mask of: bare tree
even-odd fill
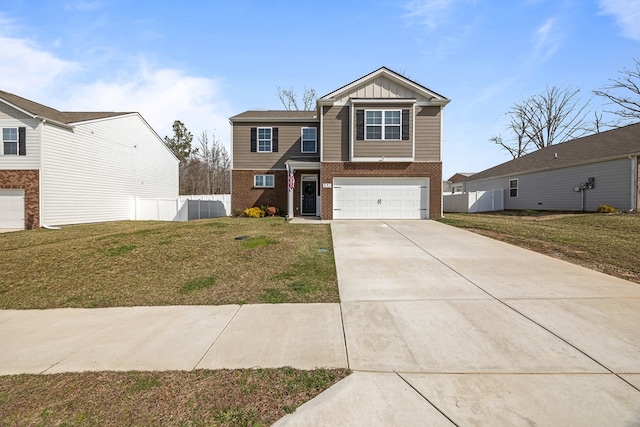
[[[298,103],[298,96],[293,88],[284,88],[278,87],[278,96],[281,102],[286,110],[300,110],[300,107]],[[316,93],[315,89],[311,88],[305,88],[302,98],[302,106],[304,111],[308,111],[313,110]]]
[[[200,137],[198,137],[198,144],[195,150],[193,162],[197,167],[193,174],[197,174],[202,194],[226,194],[230,192],[230,181],[229,177],[230,171],[230,162],[229,155],[226,149],[220,142],[214,134],[210,137],[206,131],[203,131]]]
[[[620,126],[626,124],[631,121],[635,122],[640,120],[640,60],[634,58],[634,68],[630,70],[624,69],[619,71],[620,77],[613,79],[609,79],[610,83],[601,90],[595,90],[593,93],[598,96],[604,97],[610,105],[613,105],[616,109],[605,112],[616,114],[620,120],[612,126]]]
[[[578,97],[580,89],[560,88],[555,86],[547,88],[540,94],[531,97],[524,101],[514,104],[509,111],[510,121],[508,128],[514,136],[506,142],[499,136],[492,137],[490,140],[508,151],[515,159],[529,152],[580,137],[593,131],[586,118],[588,111],[589,102],[581,103]]]

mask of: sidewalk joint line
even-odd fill
[[[229,326],[230,324],[235,318],[241,309],[245,305],[239,305],[237,309],[230,318],[225,326],[215,338],[211,344],[202,355],[195,364],[191,371],[196,370],[206,355],[210,352],[212,348]]]
[[[447,415],[437,406],[432,402],[423,394],[418,390],[406,379],[399,373],[397,372],[393,372],[421,397],[442,415],[454,425],[458,427],[460,426],[455,422]]]
[[[344,315],[343,311],[342,302],[339,303],[342,329],[344,344],[345,353],[347,365],[347,369],[350,369],[349,351],[348,350],[346,334],[346,330],[344,322]]]

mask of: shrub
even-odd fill
[[[258,207],[253,207],[251,208],[246,208],[244,212],[245,216],[249,217],[256,218],[264,217],[265,213],[265,212],[262,208]]]
[[[597,212],[600,213],[615,213],[619,211],[614,207],[609,205],[608,205],[600,205],[598,208]]]

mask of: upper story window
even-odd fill
[[[26,155],[26,147],[25,140],[26,128],[22,127],[20,128],[15,127],[11,128],[2,128],[2,154],[7,155]]]
[[[258,152],[272,152],[272,128],[258,128]]]
[[[409,110],[356,110],[356,140],[409,140]]]
[[[518,179],[513,179],[509,180],[509,197],[513,198],[518,197]]]
[[[317,129],[314,127],[308,127],[306,128],[302,128],[301,145],[301,153],[317,153]]]
[[[366,139],[378,140],[382,139],[387,140],[401,140],[401,110],[365,110],[365,133]]]
[[[261,152],[265,153],[274,152],[278,152],[278,127],[252,127],[250,130],[250,144],[251,152]]]

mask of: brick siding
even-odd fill
[[[32,229],[39,228],[40,224],[39,201],[39,170],[0,170],[0,189],[22,189],[25,193],[25,229]]]
[[[327,162],[323,162],[321,166],[321,187],[323,183],[333,183],[334,177],[426,177],[430,178],[429,195],[429,219],[436,219],[441,217],[442,188],[442,162]],[[322,219],[333,219],[333,188],[321,188],[322,197]]]
[[[247,208],[257,206],[274,206],[282,211],[286,212],[287,206],[287,190],[288,180],[286,171],[260,170],[232,170],[232,192],[231,199],[232,205],[231,209],[233,213],[239,210],[243,211]],[[260,175],[267,174],[274,175],[274,188],[254,188],[254,175]]]

